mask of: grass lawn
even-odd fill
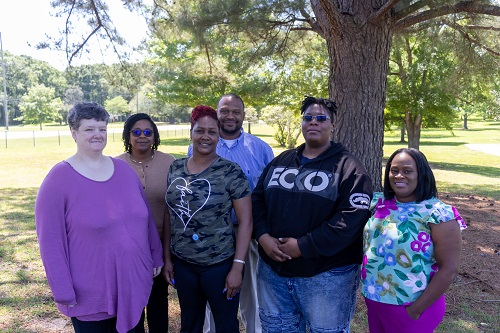
[[[38,188],[43,179],[53,165],[75,153],[75,144],[70,136],[36,137],[39,126],[10,127],[10,131],[35,131],[35,138],[9,139],[6,143],[4,133],[0,130],[0,158],[2,162],[0,170],[0,332],[30,333],[39,332],[73,332],[66,318],[59,313],[54,305],[39,256],[35,230],[33,208]],[[453,132],[442,130],[424,130],[422,134],[420,150],[426,155],[433,168],[438,184],[438,189],[444,192],[487,197],[500,200],[500,156],[471,150],[465,144],[500,144],[500,122],[481,122],[469,121],[469,130],[461,130],[459,123]],[[476,304],[466,299],[453,298],[456,309],[446,317],[438,332],[468,333],[473,332],[500,332],[500,318],[490,313],[499,313],[500,305],[497,289],[495,301]],[[180,157],[185,155],[189,143],[188,130],[161,130],[162,144],[158,149]],[[110,133],[105,154],[115,156],[123,152],[120,133],[123,123],[110,124]],[[272,128],[264,125],[251,125],[252,133],[258,135],[272,146],[275,155],[284,150],[275,143]],[[385,132],[384,159],[396,149],[407,145],[399,142],[399,132]],[[364,304],[358,304],[358,309],[352,324],[352,332],[357,333],[367,332]],[[170,319],[173,332],[177,330],[179,312],[175,297],[175,292],[171,291]],[[44,125],[44,131],[69,131],[66,126]],[[498,272],[499,263],[497,258],[491,267]]]

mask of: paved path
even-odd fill
[[[35,136],[35,138],[47,137],[68,136],[71,134],[69,128],[66,130],[49,130],[15,131],[5,131],[0,135],[0,139],[9,139],[32,138]],[[166,125],[158,126],[158,130],[161,131],[188,130],[190,129],[190,125],[171,124],[173,125]],[[114,128],[108,127],[108,134],[116,133],[121,134],[123,130],[122,128]]]
[[[500,156],[500,144],[466,144],[465,146],[470,149],[473,150],[479,151],[490,154],[498,156]]]

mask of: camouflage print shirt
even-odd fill
[[[210,167],[197,174],[190,174],[187,169],[187,158],[179,159],[173,162],[169,171],[166,201],[169,208],[172,228],[171,249],[172,253],[183,260],[200,265],[211,265],[225,260],[235,253],[235,235],[231,218],[232,200],[241,198],[251,194],[246,176],[237,164],[219,156]]]

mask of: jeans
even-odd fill
[[[256,241],[252,239],[250,242],[249,249],[245,261],[244,273],[240,297],[240,310],[241,320],[245,328],[246,333],[261,333],[262,331],[261,325],[258,313],[257,284],[257,263],[259,259],[258,249],[258,245]],[[204,333],[215,333],[215,324],[209,305],[207,305],[204,325],[203,330]]]
[[[215,328],[218,333],[239,333],[238,311],[239,297],[239,293],[230,300],[228,300],[223,292],[226,278],[233,264],[232,257],[220,263],[207,266],[203,266],[190,263],[173,256],[174,264],[174,273],[179,302],[181,310],[181,333],[202,333],[205,316],[205,309],[208,300],[215,322]]]
[[[310,333],[325,332],[331,333],[338,332],[350,333],[350,321],[354,313],[356,304],[356,291],[359,285],[359,277],[360,265],[354,264],[333,269],[316,275],[312,277],[282,277],[275,273],[263,260],[259,260],[257,273],[258,283],[259,313],[262,325],[262,333],[306,332],[306,326]]]

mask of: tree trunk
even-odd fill
[[[406,125],[404,124],[402,124],[400,131],[400,142],[403,143],[407,141],[405,141],[406,131]]]
[[[407,131],[408,135],[408,148],[412,148],[419,149],[420,137],[421,131],[422,117],[420,114],[413,116],[408,112],[405,113]]]
[[[465,113],[463,119],[463,129],[468,129],[468,125],[467,122],[468,120],[467,113]]]
[[[327,43],[330,61],[329,95],[337,104],[338,108],[333,137],[335,141],[343,143],[356,156],[363,162],[372,179],[375,190],[380,191],[382,180],[383,137],[384,133],[383,112],[385,105],[385,93],[392,34],[391,25],[388,16],[382,17],[378,22],[367,22],[377,7],[377,1],[357,1],[354,8],[353,1],[333,0],[333,5],[340,9],[340,13],[327,13],[318,1],[311,0],[313,7]],[[332,24],[332,19],[337,24]]]

